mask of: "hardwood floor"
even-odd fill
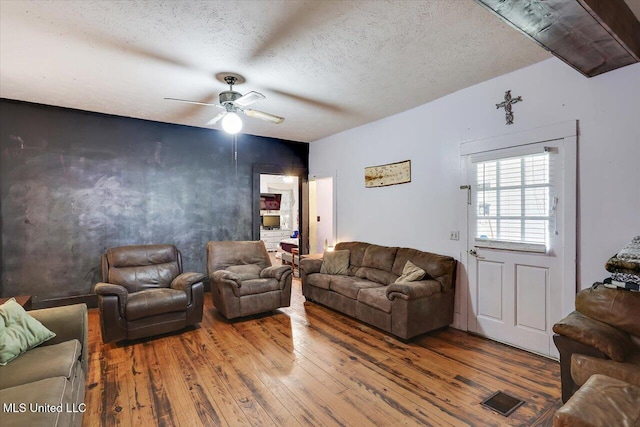
[[[559,363],[449,328],[423,336],[407,344],[364,324],[316,304],[303,302],[299,281],[295,279],[291,307],[265,315],[234,322],[226,322],[212,306],[210,294],[205,294],[205,316],[199,327],[151,339],[121,344],[102,345],[97,309],[89,310],[90,363],[85,402],[88,409],[84,416],[83,426],[112,425],[130,426],[299,425],[388,426],[392,425],[475,426],[550,426],[553,413],[560,405]],[[480,402],[499,389],[527,402],[508,417],[504,417],[481,406]]]

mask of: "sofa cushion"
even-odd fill
[[[323,262],[321,266],[320,273],[324,274],[345,275],[348,273],[349,262],[350,254],[350,250],[339,250],[331,252],[325,252],[323,256]]]
[[[398,275],[391,272],[398,247],[388,247],[376,245],[369,245],[366,249],[362,262],[362,266],[356,270],[354,275],[360,278],[366,279],[380,284],[387,285],[394,282],[397,279]]]
[[[369,306],[387,313],[390,313],[392,308],[392,302],[388,299],[385,286],[380,286],[380,287],[364,289],[360,289],[359,293],[357,298],[358,302]]]
[[[340,242],[335,245],[335,250],[350,250],[350,264],[358,267],[362,266],[364,255],[366,250],[370,245],[369,243],[359,242]]]
[[[2,412],[2,427],[17,426],[67,426],[72,425],[73,413],[73,386],[63,377],[53,377],[0,390],[0,400],[5,405],[14,404],[17,412]],[[29,404],[39,404],[39,408],[48,406],[50,407],[62,405],[62,412],[47,410],[38,410],[35,406],[30,409]],[[25,408],[25,412],[19,412],[21,408]]]
[[[398,248],[396,247],[388,247],[376,245],[369,245],[365,252],[365,254],[362,263],[362,267],[368,267],[391,272]]]
[[[131,321],[151,316],[173,312],[182,311],[186,312],[188,301],[187,295],[185,291],[166,288],[154,289],[145,290],[129,294],[126,309],[126,317],[128,321]]]
[[[252,279],[243,281],[239,289],[238,290],[239,296],[253,295],[258,294],[262,294],[271,291],[276,291],[280,289],[278,280],[274,278],[262,278],[258,279]]]
[[[448,256],[425,252],[409,248],[400,248],[397,252],[393,267],[391,271],[396,275],[400,276],[408,259],[417,266],[423,269],[426,273],[424,280],[434,279],[441,283],[443,291],[447,292],[454,287],[453,279],[455,276],[455,270],[456,263],[454,259]]]
[[[362,266],[364,255],[367,249],[370,245],[369,243],[357,242],[341,242],[335,245],[335,250],[350,250],[350,263],[348,275],[354,276],[358,268]]]
[[[401,276],[396,279],[394,283],[406,283],[420,280],[425,277],[426,273],[424,270],[414,264],[410,261],[407,261],[403,269]]]
[[[14,360],[9,364],[0,368],[0,389],[17,386],[23,384],[48,378],[57,377],[63,377],[68,379],[72,377],[82,350],[80,342],[75,339],[58,344],[41,346],[33,349],[23,354]]]
[[[377,283],[350,276],[331,276],[330,290],[346,297],[356,300],[360,289],[377,287],[381,286]]]
[[[21,305],[16,302],[14,298],[12,298],[0,306],[0,365],[5,365],[16,358],[21,354],[56,336],[56,335],[27,313]]]
[[[330,289],[330,284],[332,276],[327,274],[315,273],[307,276],[307,281],[309,285],[328,290]]]
[[[227,267],[226,270],[234,273],[239,276],[241,281],[260,278],[260,274],[262,270],[261,266],[254,264],[247,264],[243,265],[235,265]]]
[[[366,267],[361,267],[356,271],[355,276],[364,279],[375,282],[379,284],[386,285],[393,283],[397,280],[398,276],[388,271],[374,268]]]

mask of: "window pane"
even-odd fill
[[[525,220],[525,234],[524,241],[528,243],[536,243],[545,244],[547,239],[548,220]]]
[[[542,187],[540,188],[533,188],[525,189],[525,216],[548,216],[549,197],[548,199],[549,191],[549,187]]]
[[[499,162],[500,167],[499,178],[499,184],[501,187],[508,186],[521,185],[521,158],[516,158],[514,159],[504,159]]]
[[[495,219],[491,220],[484,219],[480,220],[480,218],[477,223],[477,227],[476,238],[483,238],[490,239],[494,240],[497,239],[497,222]]]
[[[521,189],[516,189],[514,190],[502,190],[499,192],[500,196],[500,200],[499,205],[500,206],[499,213],[500,216],[522,216]]]
[[[499,229],[500,227],[499,238],[500,240],[513,241],[521,241],[521,220],[499,220]]]
[[[485,162],[477,165],[477,186],[478,190],[493,188],[495,188],[497,184],[496,179],[496,173],[497,163],[494,161],[490,162]]]
[[[479,217],[484,216],[497,216],[496,191],[492,190],[493,191],[485,191],[478,194],[477,209],[478,207],[477,214]]]
[[[523,159],[524,160],[525,180],[525,185],[541,184],[545,184],[549,182],[549,175],[548,154],[540,154],[542,155],[529,156]]]
[[[479,163],[476,164],[476,177],[477,199],[475,203],[476,215],[476,238],[498,241],[540,244],[547,245],[549,222],[549,207],[551,191],[551,173],[548,152],[511,158],[507,158]]]

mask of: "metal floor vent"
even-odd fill
[[[501,391],[497,391],[487,398],[481,402],[481,405],[495,411],[504,416],[507,417],[512,413],[519,407],[525,403],[523,400],[516,398],[505,393]]]

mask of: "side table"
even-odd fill
[[[21,305],[25,310],[29,310],[31,308],[32,296],[28,295],[20,295],[14,297],[17,303]],[[6,302],[12,298],[12,297],[2,297],[4,298],[0,298],[0,304],[2,304]]]

